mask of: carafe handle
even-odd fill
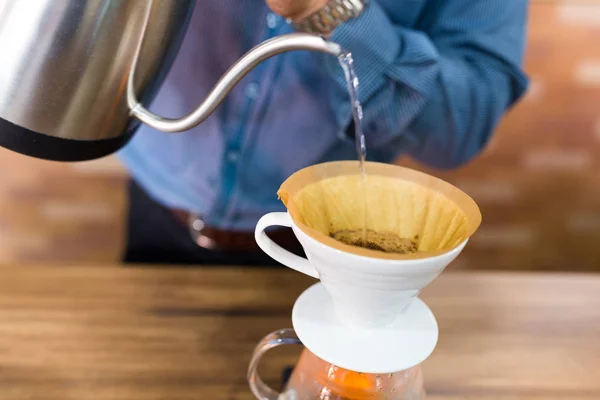
[[[277,400],[281,394],[271,388],[263,382],[258,374],[258,366],[263,355],[268,351],[273,348],[289,344],[302,345],[294,330],[290,328],[276,331],[263,338],[258,344],[255,349],[249,365],[247,377],[252,393],[260,400]]]

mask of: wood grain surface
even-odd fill
[[[230,399],[252,399],[244,375],[254,345],[266,334],[276,329],[290,326],[291,307],[297,296],[314,281],[291,271],[276,269],[205,268],[201,269],[98,267],[5,267],[0,280],[0,394],[1,399],[59,399],[64,400],[111,399],[125,400]],[[552,400],[556,399],[591,400],[600,398],[600,277],[589,275],[560,275],[457,272],[444,274],[425,291],[422,296],[437,316],[440,327],[440,342],[433,355],[425,362],[426,386],[431,400]],[[265,360],[263,373],[267,381],[277,383],[283,367],[293,364],[299,348],[271,352]]]

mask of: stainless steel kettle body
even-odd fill
[[[341,52],[338,46],[316,36],[301,34],[283,35],[257,46],[236,63],[215,86],[205,101],[189,115],[173,120],[167,120],[151,113],[144,108],[152,99],[177,54],[193,8],[202,6],[191,0],[0,0],[0,145],[18,152],[40,158],[65,161],[87,160],[110,154],[125,145],[141,121],[166,132],[184,131],[198,124],[210,115],[236,83],[257,64],[269,57],[290,50],[316,50],[336,55]]]

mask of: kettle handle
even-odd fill
[[[305,33],[291,33],[272,38],[256,46],[248,52],[240,59],[224,74],[201,104],[189,114],[183,117],[175,119],[170,119],[159,116],[146,109],[138,102],[134,86],[134,78],[135,66],[139,57],[139,49],[127,83],[127,100],[130,110],[130,114],[151,127],[164,132],[179,132],[191,129],[199,124],[209,117],[238,82],[249,72],[260,63],[269,58],[287,51],[300,50],[309,50],[322,52],[337,56],[343,52],[340,46],[317,35]]]
[[[248,369],[247,377],[252,393],[260,400],[278,400],[281,395],[263,382],[258,374],[258,366],[263,355],[268,351],[273,348],[289,344],[302,345],[294,330],[290,328],[273,332],[262,339],[256,347],[252,356]]]

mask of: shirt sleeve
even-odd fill
[[[390,157],[404,153],[431,166],[445,168],[458,166],[468,161],[482,150],[503,114],[526,91],[528,81],[521,68],[525,40],[527,0],[428,0],[416,26],[410,29],[393,22],[395,16],[375,0],[371,0],[361,16],[338,27],[330,39],[352,53],[359,82],[359,97],[363,105],[363,124],[368,148],[383,152]],[[339,127],[346,129],[351,126],[351,112],[343,71],[335,59],[330,57],[326,61],[328,71],[339,85],[331,94],[332,105],[337,112]]]

